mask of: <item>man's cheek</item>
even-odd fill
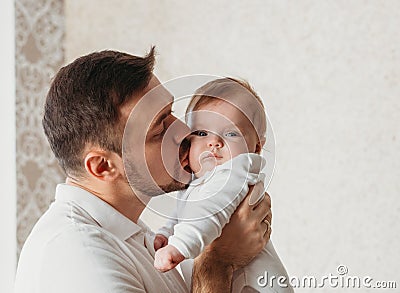
[[[170,176],[174,176],[173,175],[180,166],[180,145],[174,142],[173,137],[169,136],[165,136],[163,140],[161,148],[162,162],[164,166],[164,167],[170,174]]]
[[[154,143],[148,143],[150,144],[146,144],[145,154],[146,158],[146,166],[147,166],[149,170],[154,172],[155,166],[160,166],[160,163],[162,163],[161,156],[161,148],[160,144]]]

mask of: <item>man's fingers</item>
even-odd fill
[[[264,186],[263,182],[259,182],[253,186],[250,187],[249,192],[250,196],[248,202],[249,206],[256,206],[260,203],[264,196]]]
[[[263,237],[265,244],[268,242],[272,231],[271,225],[272,221],[271,203],[270,196],[266,193],[265,192],[265,196],[262,200],[262,201],[257,204],[257,206],[253,207],[253,215],[259,219],[260,227]]]
[[[265,218],[262,222],[264,225],[265,223],[266,228],[265,226],[266,231],[264,232],[267,232],[270,228],[271,230],[271,223],[266,219]]]
[[[260,222],[271,212],[270,204],[267,198],[264,198],[258,205],[252,208],[252,212],[254,216],[258,218]]]
[[[260,221],[261,228],[264,236],[268,238],[267,241],[268,241],[270,233],[271,233],[271,229],[272,213],[270,209],[268,208],[266,204],[263,206],[258,208],[253,212],[258,214],[256,215],[259,217]],[[265,209],[264,207],[265,205]]]
[[[267,192],[266,191],[263,195],[263,199],[266,203],[269,209],[270,207],[271,209],[271,198]],[[252,208],[255,209],[259,206],[262,201],[261,201],[254,207]]]
[[[264,230],[265,228],[263,239],[264,237],[264,241],[268,242],[269,239],[272,231],[272,229],[271,225],[269,221],[264,220],[262,224],[264,226]]]
[[[253,206],[253,210],[257,209],[258,207],[264,203],[265,203],[270,210],[271,206],[271,199],[268,193],[266,192],[265,192],[257,204]]]
[[[263,221],[267,221],[271,224],[269,225],[272,225],[272,213],[270,209],[265,216]]]

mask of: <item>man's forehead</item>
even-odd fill
[[[131,102],[121,108],[120,110],[123,117],[128,117],[131,112],[136,108],[140,108],[136,113],[138,120],[141,116],[140,113],[153,116],[163,110],[166,106],[170,105],[173,101],[173,96],[160,82],[157,78],[153,75],[145,89],[142,92],[135,95]]]
[[[153,76],[149,82],[148,86],[144,90],[142,98],[148,99],[158,104],[164,104],[164,107],[165,106],[172,103],[174,98],[172,94],[161,84],[157,77],[153,75]]]

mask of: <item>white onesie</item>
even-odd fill
[[[250,186],[264,180],[264,174],[260,173],[265,163],[265,159],[260,155],[252,153],[245,153],[237,156],[231,160],[217,166],[200,178],[193,180],[187,190],[179,193],[177,200],[177,206],[174,219],[169,220],[158,232],[168,238],[168,244],[173,245],[188,259],[192,259],[199,255],[207,245],[220,236],[223,228],[229,221],[230,217],[247,194]],[[293,292],[293,289],[289,286],[287,273],[270,240],[260,254],[248,265],[244,268],[235,272],[232,287],[234,292],[276,292]],[[191,272],[191,262],[184,262],[182,268]],[[280,284],[284,283],[284,287],[277,285],[277,281],[280,276],[286,278],[286,282],[280,279]],[[266,279],[270,280],[273,277],[272,288]],[[187,272],[183,274],[187,277]]]

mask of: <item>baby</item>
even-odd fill
[[[228,223],[230,218],[249,190],[249,185],[253,185],[264,180],[264,174],[260,173],[265,164],[263,157],[259,155],[265,142],[266,126],[266,115],[260,99],[247,82],[229,78],[223,78],[209,82],[197,90],[186,111],[186,120],[192,131],[190,137],[189,164],[195,178],[187,189],[179,194],[176,212],[176,220],[170,220],[157,234],[154,241],[154,246],[156,250],[154,266],[160,271],[164,272],[170,270],[185,259],[192,259],[199,255],[207,245],[220,236],[223,227]],[[249,288],[261,292],[293,292],[287,282],[288,278],[286,271],[274,249],[270,240],[261,253],[245,268],[235,272],[232,286],[233,292],[240,292]],[[269,278],[275,276],[275,283],[262,287],[257,282],[258,276],[264,276],[267,271]],[[277,285],[276,281],[281,276],[286,278],[283,288]],[[269,229],[271,223],[265,222]]]

